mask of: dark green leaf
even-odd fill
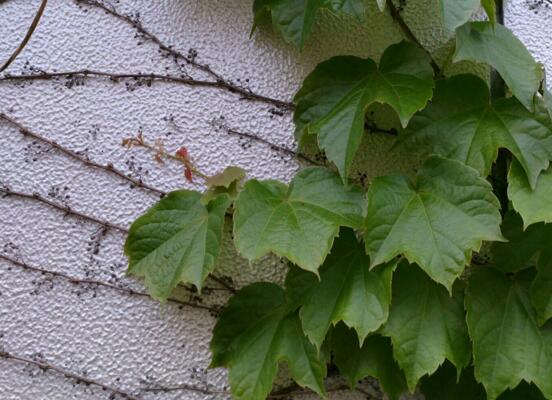
[[[341,175],[345,179],[354,156],[360,144],[364,130],[366,108],[374,102],[389,104],[397,113],[404,127],[413,114],[424,107],[432,94],[433,84],[433,73],[427,53],[408,41],[389,46],[382,56],[379,67],[373,60],[347,56],[338,56],[319,64],[316,68],[305,80],[295,99],[297,106],[294,117],[298,131],[317,134],[320,147],[325,150],[326,155],[337,167]]]
[[[125,245],[125,253],[129,258],[128,273],[145,278],[145,284],[153,298],[165,300],[180,282],[191,283],[200,288],[205,278],[213,270],[220,251],[222,231],[225,213],[230,203],[229,197],[225,195],[217,197],[204,206],[201,201],[201,194],[190,191],[182,190],[171,192],[132,224]]]
[[[252,400],[265,399],[270,392],[278,370],[278,365],[282,360],[287,363],[291,377],[301,386],[310,388],[321,395],[325,394],[323,378],[326,374],[326,362],[303,334],[298,316],[286,301],[286,296],[283,290],[275,284],[267,283],[256,283],[243,289],[231,299],[228,305],[222,312],[214,329],[211,350],[213,355],[211,367],[226,366],[229,370],[229,380],[234,398],[241,400]]]
[[[310,296],[305,299],[300,312],[300,316],[305,334],[317,348],[321,347],[331,326],[341,321],[350,327],[355,329],[358,335],[357,341],[362,343],[368,334],[375,331],[387,320],[389,305],[391,298],[391,281],[395,262],[387,264],[370,271],[370,262],[364,251],[363,247],[357,240],[353,231],[349,229],[342,229],[339,237],[335,242],[329,255],[324,264],[320,269],[320,280],[311,280]],[[296,271],[296,273],[313,275],[305,271]]]
[[[543,324],[552,317],[552,235],[547,235],[547,243],[543,245],[541,254],[537,264],[537,274],[531,286],[531,299],[537,313],[539,324]]]
[[[425,397],[425,400],[487,400],[487,398],[484,387],[476,381],[473,373],[473,367],[468,367],[462,370],[460,377],[458,377],[458,372],[454,365],[449,362],[445,362],[434,374],[423,379],[420,388]]]
[[[300,171],[295,177],[289,187],[277,181],[248,181],[235,204],[234,225],[234,238],[238,251],[248,259],[256,259],[270,252],[285,257],[302,268],[316,273],[330,249],[334,239],[338,235],[340,226],[361,227],[365,204],[361,191],[353,187],[345,188],[338,176],[323,168],[308,168]]]
[[[477,268],[471,274],[466,296],[467,322],[473,345],[475,372],[476,379],[484,385],[489,399],[494,400],[505,390],[516,387],[522,380],[535,383],[547,398],[552,397],[552,346],[552,326],[538,327],[536,314],[531,304],[529,288],[533,276],[532,271],[526,270],[512,278],[492,268]]]
[[[389,261],[398,255],[404,255],[411,263],[416,263],[429,274],[431,278],[445,286],[450,290],[453,283],[471,261],[472,250],[479,250],[483,240],[502,240],[499,226],[500,222],[500,214],[498,210],[498,201],[492,193],[490,184],[479,176],[475,170],[456,161],[431,156],[420,170],[414,183],[399,175],[375,178],[368,191],[368,206],[365,236],[366,248],[373,266]]]
[[[331,337],[332,343],[332,349],[334,353],[334,360],[340,372],[347,380],[350,387],[354,388],[358,381],[368,376],[377,378],[383,390],[387,395],[390,400],[398,400],[401,394],[408,391],[404,374],[399,367],[393,357],[391,342],[388,338],[377,335],[372,335],[367,337],[363,345],[359,348],[358,341],[355,332],[349,329],[343,324],[338,324]]]
[[[487,63],[497,70],[513,93],[528,110],[534,110],[534,97],[538,90],[544,77],[542,68],[533,58],[522,42],[507,28],[500,24],[494,25],[489,22],[471,22],[464,25],[457,30],[457,39],[456,52],[454,56],[454,61],[468,60]]]
[[[419,379],[424,375],[431,374],[447,359],[460,369],[468,365],[471,357],[469,339],[466,328],[462,289],[458,283],[454,286],[451,297],[444,287],[434,282],[416,266],[404,262],[399,265],[393,280],[393,299],[388,321],[383,327],[382,334],[391,338],[393,345],[395,358],[405,373],[409,388],[413,392]]]
[[[483,176],[489,175],[491,167],[497,156],[499,148],[507,148],[522,165],[533,188],[541,171],[547,169],[552,155],[552,123],[544,105],[539,100],[535,113],[530,112],[514,98],[498,100],[491,104],[488,85],[475,75],[458,75],[438,82],[433,100],[429,106],[415,116],[401,137],[401,143],[414,151],[420,151],[425,154],[436,154],[455,159],[475,168]]]

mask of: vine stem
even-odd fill
[[[130,177],[120,170],[114,167],[112,163],[105,165],[100,164],[91,160],[87,157],[80,154],[75,151],[60,145],[55,141],[51,140],[32,131],[14,119],[8,116],[4,113],[0,112],[0,119],[6,121],[19,129],[20,133],[23,135],[44,143],[69,157],[74,159],[90,167],[106,171],[117,176],[122,179],[127,181],[136,186],[158,194],[162,197],[166,195],[166,192],[149,185],[145,183],[141,180]]]
[[[0,72],[2,72],[10,66],[11,64],[17,57],[25,47],[31,38],[35,30],[38,25],[47,4],[47,0],[42,0],[42,1],[28,30],[21,43],[14,52],[8,59],[0,68]]]
[[[140,400],[140,398],[133,395],[118,388],[109,385],[88,377],[74,373],[58,366],[42,361],[33,360],[33,359],[18,355],[15,355],[5,351],[0,351],[0,357],[6,359],[15,361],[29,365],[32,365],[44,371],[53,371],[69,379],[71,379],[77,382],[95,386],[119,396],[128,400]]]
[[[407,38],[414,43],[426,53],[430,59],[430,62],[436,76],[442,76],[442,70],[434,59],[432,55],[422,44],[418,39],[414,33],[402,17],[398,9],[394,4],[392,0],[386,0],[386,4],[390,11],[390,14],[393,19],[399,26]]]
[[[39,267],[30,265],[28,263],[24,262],[5,254],[0,254],[0,259],[7,261],[14,265],[26,270],[48,275],[65,280],[73,284],[84,286],[89,285],[100,286],[124,293],[128,295],[151,298],[151,296],[147,293],[128,288],[123,287],[107,282],[94,279],[84,278],[77,278],[61,272],[54,271]],[[189,302],[173,298],[168,298],[167,301],[184,306],[206,310],[215,313],[219,312],[218,308],[208,306]]]
[[[185,55],[172,47],[165,44],[155,35],[149,31],[138,21],[126,15],[121,14],[114,9],[96,0],[75,0],[77,4],[83,4],[89,6],[98,8],[104,11],[108,14],[126,23],[135,29],[140,35],[154,43],[162,50],[168,53],[176,59],[180,59],[211,76],[216,82],[210,82],[209,86],[217,87],[240,95],[244,98],[250,100],[258,101],[270,104],[282,109],[288,110],[292,110],[294,107],[293,103],[284,101],[259,94],[251,91],[241,86],[235,84],[226,79],[221,75],[214,71],[211,67],[206,64],[199,63],[194,57]]]
[[[77,219],[83,220],[94,223],[106,229],[110,229],[118,231],[124,234],[128,234],[129,230],[126,228],[121,226],[99,218],[82,213],[66,205],[55,202],[44,197],[38,193],[27,193],[14,190],[6,186],[0,187],[0,193],[3,193],[5,197],[13,196],[38,202],[58,210]],[[227,290],[233,293],[237,293],[237,290],[223,279],[210,274],[209,277],[210,278],[221,285]],[[196,292],[192,288],[183,285],[179,285],[192,292]]]

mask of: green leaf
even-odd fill
[[[349,229],[342,229],[339,238],[335,241],[330,254],[320,269],[320,280],[311,280],[310,296],[306,298],[300,311],[300,316],[305,334],[319,350],[322,345],[330,327],[341,321],[355,329],[358,335],[358,340],[361,344],[369,333],[376,331],[387,319],[389,306],[391,299],[391,281],[394,268],[396,263],[392,262],[371,271],[369,270],[370,262],[364,251],[363,247],[357,240],[353,231]],[[296,273],[313,275],[304,270]]]
[[[484,387],[476,381],[473,372],[473,367],[469,367],[462,370],[459,377],[458,372],[454,365],[446,361],[434,374],[423,379],[420,388],[426,400],[487,400]]]
[[[228,195],[232,200],[236,199],[241,189],[242,181],[246,175],[246,171],[239,167],[231,166],[224,169],[224,171],[206,179],[205,183],[208,188],[201,200],[206,204],[213,199],[220,195],[224,194]]]
[[[489,399],[494,400],[508,388],[515,388],[522,380],[535,383],[548,399],[552,396],[552,357],[551,353],[552,337],[552,326],[538,327],[535,312],[532,307],[529,291],[532,275],[531,271],[524,271],[513,278],[490,268],[480,268],[472,271],[470,278],[465,301],[467,313],[467,321],[470,334],[472,338],[476,379],[484,385]]]
[[[409,265],[403,261],[398,267],[393,280],[393,298],[389,318],[382,330],[382,334],[391,338],[393,345],[395,358],[400,366],[405,372],[409,390],[413,392],[419,379],[426,374],[432,374],[447,359],[453,363],[458,369],[465,367],[470,361],[470,344],[465,321],[462,287],[457,282],[452,291],[452,296],[441,286],[435,283],[414,264]]]
[[[414,151],[420,151],[424,154],[436,154],[455,159],[475,168],[483,176],[489,175],[491,167],[497,156],[499,148],[507,148],[522,165],[533,187],[535,185],[540,172],[548,167],[552,154],[552,122],[543,104],[539,100],[535,113],[528,112],[515,98],[497,100],[491,104],[488,85],[475,75],[459,75],[437,82],[434,98],[429,106],[413,118],[410,125],[402,134],[400,140],[401,145],[406,146]]]
[[[457,41],[454,61],[470,60],[471,61],[487,63],[497,70],[513,93],[528,110],[534,110],[534,98],[544,77],[542,68],[533,58],[522,42],[507,28],[500,24],[494,25],[489,22],[471,22],[464,25],[457,30]]]
[[[320,147],[325,150],[326,155],[337,167],[341,175],[345,179],[354,156],[360,144],[364,132],[365,114],[368,107],[375,102],[389,104],[397,113],[404,127],[413,114],[424,107],[432,94],[433,84],[433,72],[427,54],[415,45],[407,42],[402,42],[388,47],[381,58],[379,67],[372,59],[363,59],[351,56],[340,56],[332,58],[318,65],[314,71],[308,75],[294,100],[297,105],[294,116],[294,120],[298,131],[317,134]]]
[[[343,324],[338,324],[331,336],[331,344],[334,355],[334,361],[338,368],[340,373],[345,377],[349,385],[353,390],[357,382],[368,376],[378,379],[380,385],[390,400],[398,400],[401,394],[408,391],[404,374],[393,358],[391,342],[388,338],[377,335],[372,335],[366,338],[362,347],[359,347],[355,332],[347,327]]]
[[[469,367],[463,370],[459,380],[457,372],[453,365],[447,362],[432,376],[424,379],[421,386],[421,390],[425,397],[425,400],[487,400],[487,398],[484,387],[475,380],[473,367]],[[498,397],[498,400],[544,400],[544,398],[538,389],[533,385],[523,382],[512,390],[508,390]]]
[[[525,228],[532,224],[540,222],[548,223],[552,222],[552,167],[539,175],[533,191],[526,177],[521,166],[517,162],[513,162],[510,169],[508,177],[508,195],[512,203],[515,210],[519,212],[523,220]]]
[[[205,206],[201,201],[201,194],[191,191],[182,190],[171,192],[132,224],[125,245],[125,253],[129,259],[128,274],[145,277],[145,284],[153,298],[165,301],[172,291],[180,282],[193,283],[199,290],[205,278],[213,270],[220,251],[222,231],[226,211],[230,203],[229,197],[224,195],[214,199]]]
[[[541,254],[537,264],[537,274],[531,286],[531,297],[532,303],[536,310],[538,318],[539,325],[542,325],[552,317],[552,235],[547,235],[547,243],[543,245]]]
[[[376,178],[368,189],[368,209],[366,219],[365,241],[367,252],[371,256],[372,266],[386,262],[401,254],[411,262],[417,264],[428,273],[431,278],[445,286],[450,290],[454,281],[462,272],[465,266],[470,263],[472,251],[480,248],[483,240],[502,240],[499,226],[500,222],[500,214],[498,210],[498,201],[492,193],[490,184],[479,176],[475,170],[456,161],[431,156],[419,171],[415,182],[411,182],[405,177],[397,175]]]
[[[259,20],[263,19],[267,14],[271,16],[272,22],[276,30],[280,32],[286,41],[294,44],[302,49],[306,39],[311,32],[314,25],[317,14],[320,9],[325,9],[338,14],[350,15],[360,19],[364,16],[365,12],[364,0],[255,0],[253,7],[253,11],[255,16],[253,28],[254,30]]]
[[[446,30],[453,32],[460,26],[469,21],[473,14],[481,8],[479,7],[483,7],[488,16],[490,22],[494,25],[496,22],[496,5],[494,0],[440,0],[440,11],[443,25]]]
[[[510,210],[504,217],[502,225],[502,233],[509,242],[493,242],[491,249],[494,265],[504,272],[514,272],[528,267],[531,260],[544,249],[548,247],[552,244],[552,225],[546,225],[541,223],[532,225],[524,230],[522,218],[516,213]]]
[[[325,395],[323,378],[326,374],[326,362],[303,334],[298,316],[286,301],[285,292],[277,285],[270,283],[256,283],[242,289],[230,301],[222,312],[214,329],[212,341],[210,347],[213,355],[211,367],[226,366],[229,370],[229,379],[233,396],[240,400],[252,400],[265,399],[270,392],[278,370],[278,363],[284,361],[288,364],[290,376],[301,386],[310,388],[320,395]]]
[[[289,187],[277,181],[265,181],[251,180],[246,183],[235,204],[234,223],[234,239],[239,253],[249,259],[256,259],[270,252],[285,257],[302,268],[316,273],[331,247],[334,239],[338,234],[340,225],[356,228],[361,226],[365,205],[365,201],[360,190],[353,187],[345,188],[338,176],[323,168],[308,168],[300,171],[295,177]]]

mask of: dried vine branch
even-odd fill
[[[106,229],[110,229],[118,231],[124,234],[128,234],[128,229],[126,228],[102,219],[79,212],[68,206],[63,204],[57,203],[44,197],[37,193],[26,193],[13,190],[6,186],[0,186],[0,193],[3,193],[3,197],[11,196],[39,202],[58,210],[69,216],[94,223]],[[221,285],[227,290],[233,293],[238,292],[235,288],[223,279],[214,275],[210,274],[209,277],[210,278]],[[187,286],[179,285],[190,291],[195,292],[195,290]]]
[[[68,215],[78,219],[92,222],[105,228],[115,230],[123,233],[128,234],[128,229],[121,226],[99,218],[82,213],[64,204],[57,203],[42,196],[38,193],[26,193],[13,190],[6,186],[0,187],[0,193],[4,193],[3,197],[15,197],[37,201],[56,209]]]
[[[140,398],[133,395],[118,388],[109,385],[88,377],[74,373],[55,365],[42,361],[33,360],[33,359],[22,356],[12,354],[5,351],[0,351],[0,357],[6,359],[15,361],[37,367],[43,371],[53,371],[67,378],[75,381],[78,383],[82,383],[95,386],[128,400],[140,400]]]
[[[33,132],[14,119],[8,116],[4,113],[0,112],[0,119],[6,121],[19,129],[20,133],[25,136],[32,138],[46,144],[51,147],[72,158],[90,167],[106,171],[115,175],[122,179],[127,181],[136,186],[155,193],[161,196],[166,195],[166,192],[144,183],[141,179],[136,179],[127,175],[112,164],[103,165],[91,160],[86,156],[80,154],[72,150],[60,145],[56,142],[38,134]]]
[[[129,288],[123,287],[107,282],[94,279],[84,278],[77,278],[64,273],[50,270],[30,265],[27,263],[16,259],[5,254],[0,254],[0,259],[10,262],[10,263],[23,269],[48,275],[65,280],[73,284],[86,286],[87,285],[100,286],[121,292],[130,295],[151,298],[149,294]],[[168,298],[167,301],[184,306],[200,309],[207,310],[214,314],[218,313],[219,309],[217,308],[185,301],[173,298]]]
[[[216,81],[210,83],[210,86],[217,87],[242,96],[245,99],[267,103],[286,110],[292,110],[294,107],[293,103],[284,101],[255,93],[248,89],[233,83],[214,71],[212,68],[205,64],[200,63],[192,56],[186,55],[173,48],[173,46],[166,45],[155,35],[149,31],[138,21],[126,15],[121,14],[114,9],[97,0],[75,0],[77,4],[82,4],[98,8],[104,11],[110,15],[126,23],[135,29],[141,36],[157,45],[162,50],[166,52],[176,59],[180,59],[184,61],[188,64],[210,75]]]
[[[402,17],[398,9],[394,4],[392,0],[386,0],[386,4],[389,9],[392,18],[399,26],[407,38],[409,40],[416,44],[420,48],[429,56],[431,65],[434,71],[435,75],[439,76],[443,76],[442,70],[434,59],[432,55],[422,44],[418,39],[414,33]]]
[[[29,41],[33,34],[44,12],[44,10],[47,4],[47,0],[42,0],[42,1],[25,36],[20,44],[14,52],[8,59],[0,68],[0,73],[9,67],[9,66],[17,57],[25,47]]]

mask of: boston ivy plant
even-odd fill
[[[132,225],[125,247],[131,274],[144,277],[151,296],[164,301],[181,281],[200,288],[207,276],[214,271],[220,251],[224,224],[233,219],[233,239],[238,253],[252,261],[272,252],[290,262],[284,286],[261,281],[242,288],[232,297],[220,315],[211,341],[212,367],[227,367],[233,396],[240,400],[262,400],[270,394],[280,363],[286,362],[288,374],[297,384],[325,397],[325,376],[336,368],[352,388],[365,376],[375,377],[390,399],[397,399],[404,393],[419,390],[430,400],[455,399],[552,399],[552,166],[551,96],[544,83],[544,71],[510,30],[496,23],[494,0],[440,0],[438,10],[444,30],[457,38],[452,62],[467,60],[488,64],[500,74],[510,92],[505,98],[492,97],[488,82],[474,75],[437,76],[431,55],[416,41],[405,41],[388,46],[379,60],[342,55],[320,63],[306,78],[295,96],[294,119],[298,141],[314,140],[329,158],[328,166],[301,169],[288,185],[274,180],[246,180],[244,171],[233,166],[208,180],[205,194],[184,190],[169,193]],[[396,114],[399,132],[395,146],[419,156],[422,161],[414,178],[396,174],[374,178],[363,191],[349,174],[365,131],[368,108],[375,103],[383,104]],[[321,11],[363,19],[366,13],[365,0],[255,0],[254,27],[268,19],[286,40],[302,48]],[[496,190],[497,157],[507,164],[507,191]],[[399,13],[391,1],[379,1],[380,12]],[[485,9],[489,21],[469,22],[479,8]],[[491,259],[483,262],[477,254],[485,244]]]

